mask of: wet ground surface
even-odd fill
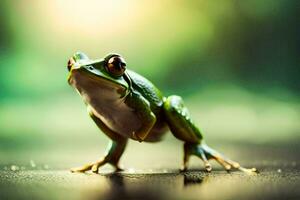
[[[0,199],[100,199],[300,199],[300,170],[295,168],[285,168],[284,170],[272,169],[263,170],[259,175],[254,176],[250,176],[240,172],[227,173],[223,171],[216,171],[209,174],[202,171],[193,170],[185,173],[179,173],[173,170],[162,172],[158,171],[146,172],[131,172],[127,171],[120,173],[115,173],[103,172],[99,174],[72,174],[68,171],[52,170],[18,171],[20,172],[6,171],[1,171],[0,175],[1,179],[1,188]]]
[[[199,161],[195,160],[188,172],[179,172],[178,168],[181,158],[178,154],[168,158],[169,153],[162,153],[159,155],[155,152],[149,152],[149,158],[141,161],[138,153],[129,152],[124,159],[125,164],[132,163],[135,168],[128,168],[124,171],[119,173],[112,173],[111,168],[104,168],[100,170],[99,174],[94,174],[89,172],[84,174],[78,173],[70,173],[67,169],[74,161],[69,161],[61,166],[36,164],[34,161],[28,162],[26,166],[7,164],[0,166],[0,199],[80,199],[103,200],[112,199],[230,199],[300,199],[300,165],[298,157],[298,146],[289,149],[285,146],[270,147],[262,145],[255,146],[251,145],[249,147],[233,146],[241,150],[239,154],[234,154],[231,148],[221,148],[228,152],[247,166],[256,166],[261,172],[257,175],[249,175],[239,171],[228,173],[217,165],[214,165],[214,171],[210,173],[203,171]],[[156,159],[159,163],[153,163],[152,153],[162,157]],[[173,149],[167,149],[162,152],[171,152]],[[79,156],[78,163],[84,158]],[[140,147],[136,146],[132,149],[136,150]],[[143,155],[148,152],[142,152]]]

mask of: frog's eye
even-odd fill
[[[107,61],[107,63],[106,67],[108,72],[114,76],[118,77],[123,75],[125,71],[126,68],[126,64],[124,59],[120,56],[117,55],[112,57]]]

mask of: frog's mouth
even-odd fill
[[[129,84],[127,82],[123,77],[115,78],[110,77],[106,74],[100,70],[87,66],[75,67],[77,66],[70,68],[70,73],[68,79],[69,84],[71,85],[80,91],[94,91],[96,92],[100,90],[100,92],[113,93],[111,94],[116,93],[122,97],[127,95],[128,93]]]

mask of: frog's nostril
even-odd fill
[[[72,66],[75,62],[73,58],[70,58],[68,61],[67,65],[68,71],[70,71]]]
[[[71,70],[71,66],[69,65],[67,67],[69,72]]]

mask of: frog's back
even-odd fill
[[[160,111],[161,107],[163,103],[163,96],[160,90],[151,82],[147,79],[141,75],[133,71],[129,70],[127,70],[127,72],[129,75],[132,81],[132,85],[133,89],[139,92],[144,98],[148,100],[151,106],[151,110],[156,114],[158,114]]]

